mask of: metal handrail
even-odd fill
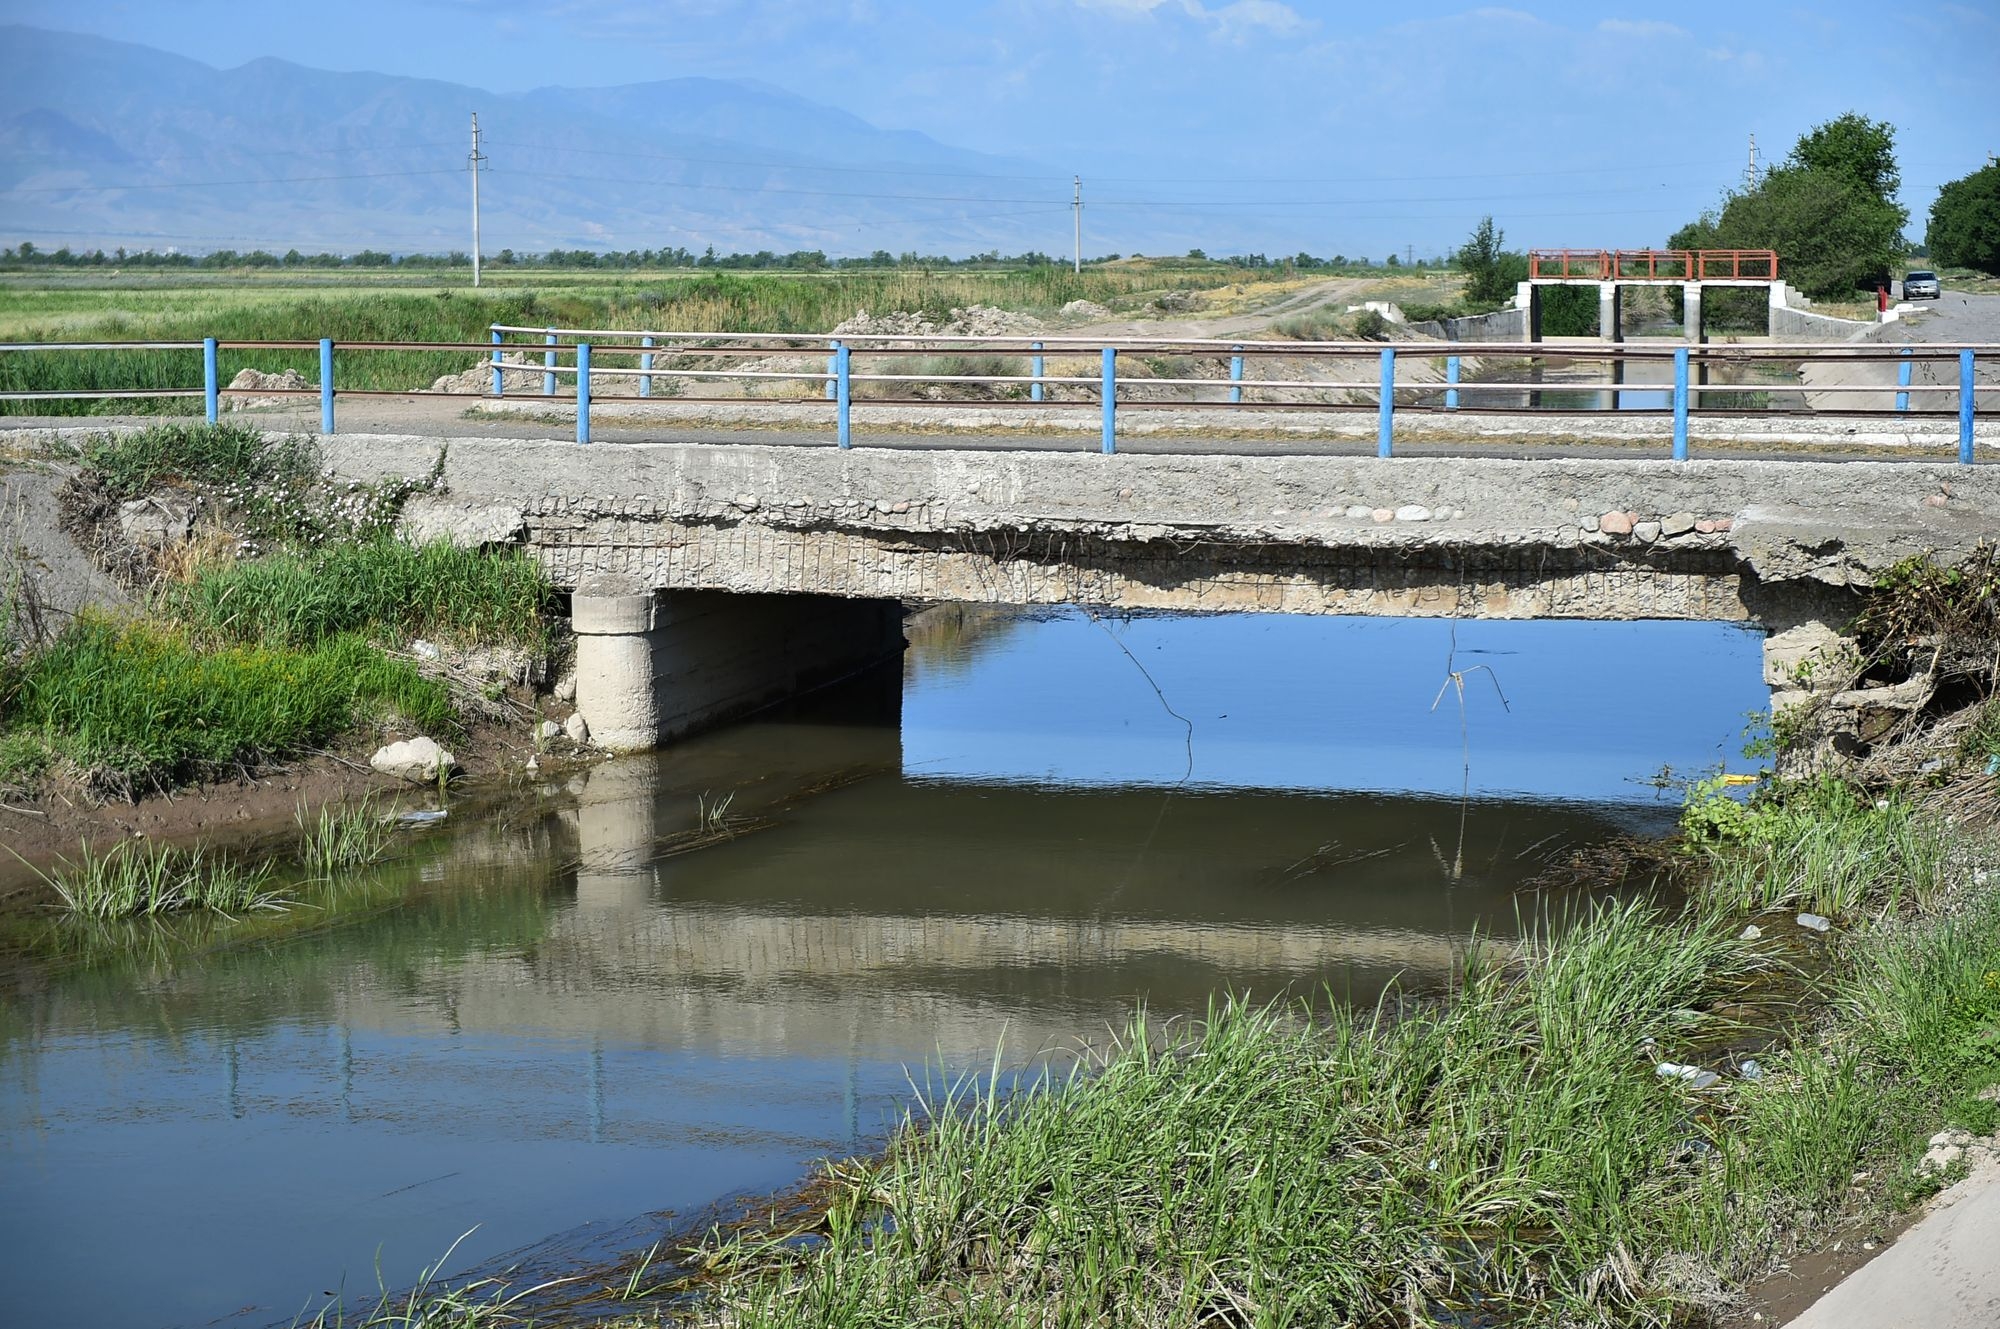
[[[592,401],[648,402],[655,379],[791,381],[823,392],[834,408],[838,444],[850,447],[854,385],[929,384],[1027,388],[1028,400],[979,402],[979,406],[1096,406],[1102,415],[1104,451],[1115,452],[1118,410],[1186,409],[1188,401],[1141,402],[1119,392],[1118,358],[1137,354],[1228,362],[1228,378],[1165,376],[1143,378],[1151,388],[1227,392],[1227,401],[1193,402],[1204,407],[1270,410],[1377,411],[1380,417],[1379,454],[1391,456],[1395,413],[1508,410],[1469,402],[1487,394],[1528,392],[1532,409],[1553,415],[1594,413],[1603,408],[1544,407],[1542,392],[1596,394],[1623,415],[1672,414],[1674,457],[1687,457],[1689,413],[1742,416],[1760,412],[1727,403],[1745,393],[1774,392],[1836,399],[1894,392],[1895,409],[1863,408],[1838,415],[1949,417],[1956,397],[1961,462],[1972,462],[1978,356],[2000,354],[2000,343],[1894,346],[1811,343],[1732,345],[1555,342],[1412,344],[1244,341],[1161,337],[1108,342],[1101,338],[970,334],[760,334],[544,328],[494,324],[485,343],[303,340],[100,341],[65,343],[0,342],[0,353],[201,351],[203,387],[0,392],[0,401],[60,401],[203,397],[212,422],[224,397],[319,397],[323,433],[334,433],[335,397],[402,397],[407,392],[335,388],[334,353],[341,352],[463,352],[479,355],[491,376],[491,393],[457,394],[506,397],[511,375],[542,375],[541,397],[556,397],[559,379],[573,385],[579,442],[589,442]],[[1895,363],[1897,384],[1712,384],[1695,381],[1691,371],[1717,366],[1798,360],[1828,364]],[[219,351],[319,351],[320,384],[303,388],[230,388],[220,383]],[[1611,365],[1610,381],[1463,381],[1467,358]],[[856,354],[892,362],[946,351],[1029,360],[1030,373],[856,372]],[[1377,374],[1364,378],[1247,378],[1246,361],[1268,357],[1376,364]],[[1764,251],[1594,251],[1616,267],[1641,254],[1762,260]],[[1673,384],[1625,383],[1622,370],[1629,362],[1673,362]],[[1443,382],[1398,379],[1398,362],[1415,358],[1445,365]],[[1957,383],[1914,383],[1915,364],[1957,362]],[[1098,373],[1049,372],[1048,357],[1098,360]],[[1666,393],[1666,407],[1620,409],[1620,393]],[[1273,392],[1347,394],[1347,401],[1274,401]],[[1095,401],[1053,402],[1049,388],[1096,389]],[[870,405],[939,404],[919,396],[875,397]],[[728,367],[730,360],[778,357],[779,367]],[[615,387],[637,381],[637,394],[595,392],[594,383]],[[784,357],[816,360],[826,354],[825,366],[784,367]],[[733,399],[678,397],[707,404]],[[1943,398],[1938,409],[1911,405]],[[509,332],[540,340],[507,340]],[[605,364],[599,357],[638,363]]]

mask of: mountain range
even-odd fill
[[[610,88],[544,88],[506,95],[430,79],[319,70],[267,57],[226,71],[151,47],[13,24],[0,26],[0,244],[32,239],[40,247],[212,250],[449,252],[471,248],[470,123],[477,113],[486,164],[480,180],[483,253],[552,249],[822,250],[830,254],[1068,251],[1070,179],[1047,165],[970,151],[910,131],[881,129],[847,112],[756,83],[690,77]],[[1188,241],[1177,233],[1128,235],[1161,251]]]

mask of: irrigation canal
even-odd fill
[[[303,928],[105,948],[61,962],[16,954],[0,970],[0,1250],[0,1323],[91,1327],[288,1324],[335,1293],[405,1285],[463,1234],[447,1273],[466,1273],[518,1252],[546,1272],[634,1249],[737,1198],[791,1186],[817,1157],[872,1148],[921,1085],[1004,1057],[1021,1064],[1117,1025],[1140,999],[1158,1016],[1199,1012],[1222,990],[1372,1000],[1393,975],[1434,986],[1476,933],[1506,938],[1549,866],[1622,834],[1664,830],[1674,806],[1647,781],[1664,767],[1691,774],[1738,758],[1745,714],[1766,704],[1757,635],[1725,625],[1234,617],[1094,620],[1076,612],[985,617],[934,613],[916,621],[901,674],[864,680],[648,759],[619,760],[534,788],[412,838],[341,913]]]

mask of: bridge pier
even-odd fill
[[[1622,343],[1622,287],[1616,282],[1600,283],[1598,294],[1599,298],[1598,326],[1600,338],[1614,344]],[[1614,387],[1603,394],[1602,408],[1608,410],[1617,410],[1619,403],[1619,393],[1615,385],[1623,383],[1625,378],[1625,362],[1621,357],[1611,361],[1611,376]]]
[[[577,637],[577,704],[596,745],[618,752],[649,751],[672,739],[737,718],[896,657],[904,647],[900,601],[805,594],[747,594],[701,590],[656,593],[640,578],[623,574],[594,574],[581,580],[572,599],[572,625]]]

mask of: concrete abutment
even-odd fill
[[[703,590],[657,590],[643,579],[626,573],[594,573],[580,581],[572,598],[572,625],[577,637],[577,703],[595,745],[617,752],[645,752],[679,737],[740,717],[898,657],[903,647],[902,606],[898,600],[810,594],[748,594]]]

